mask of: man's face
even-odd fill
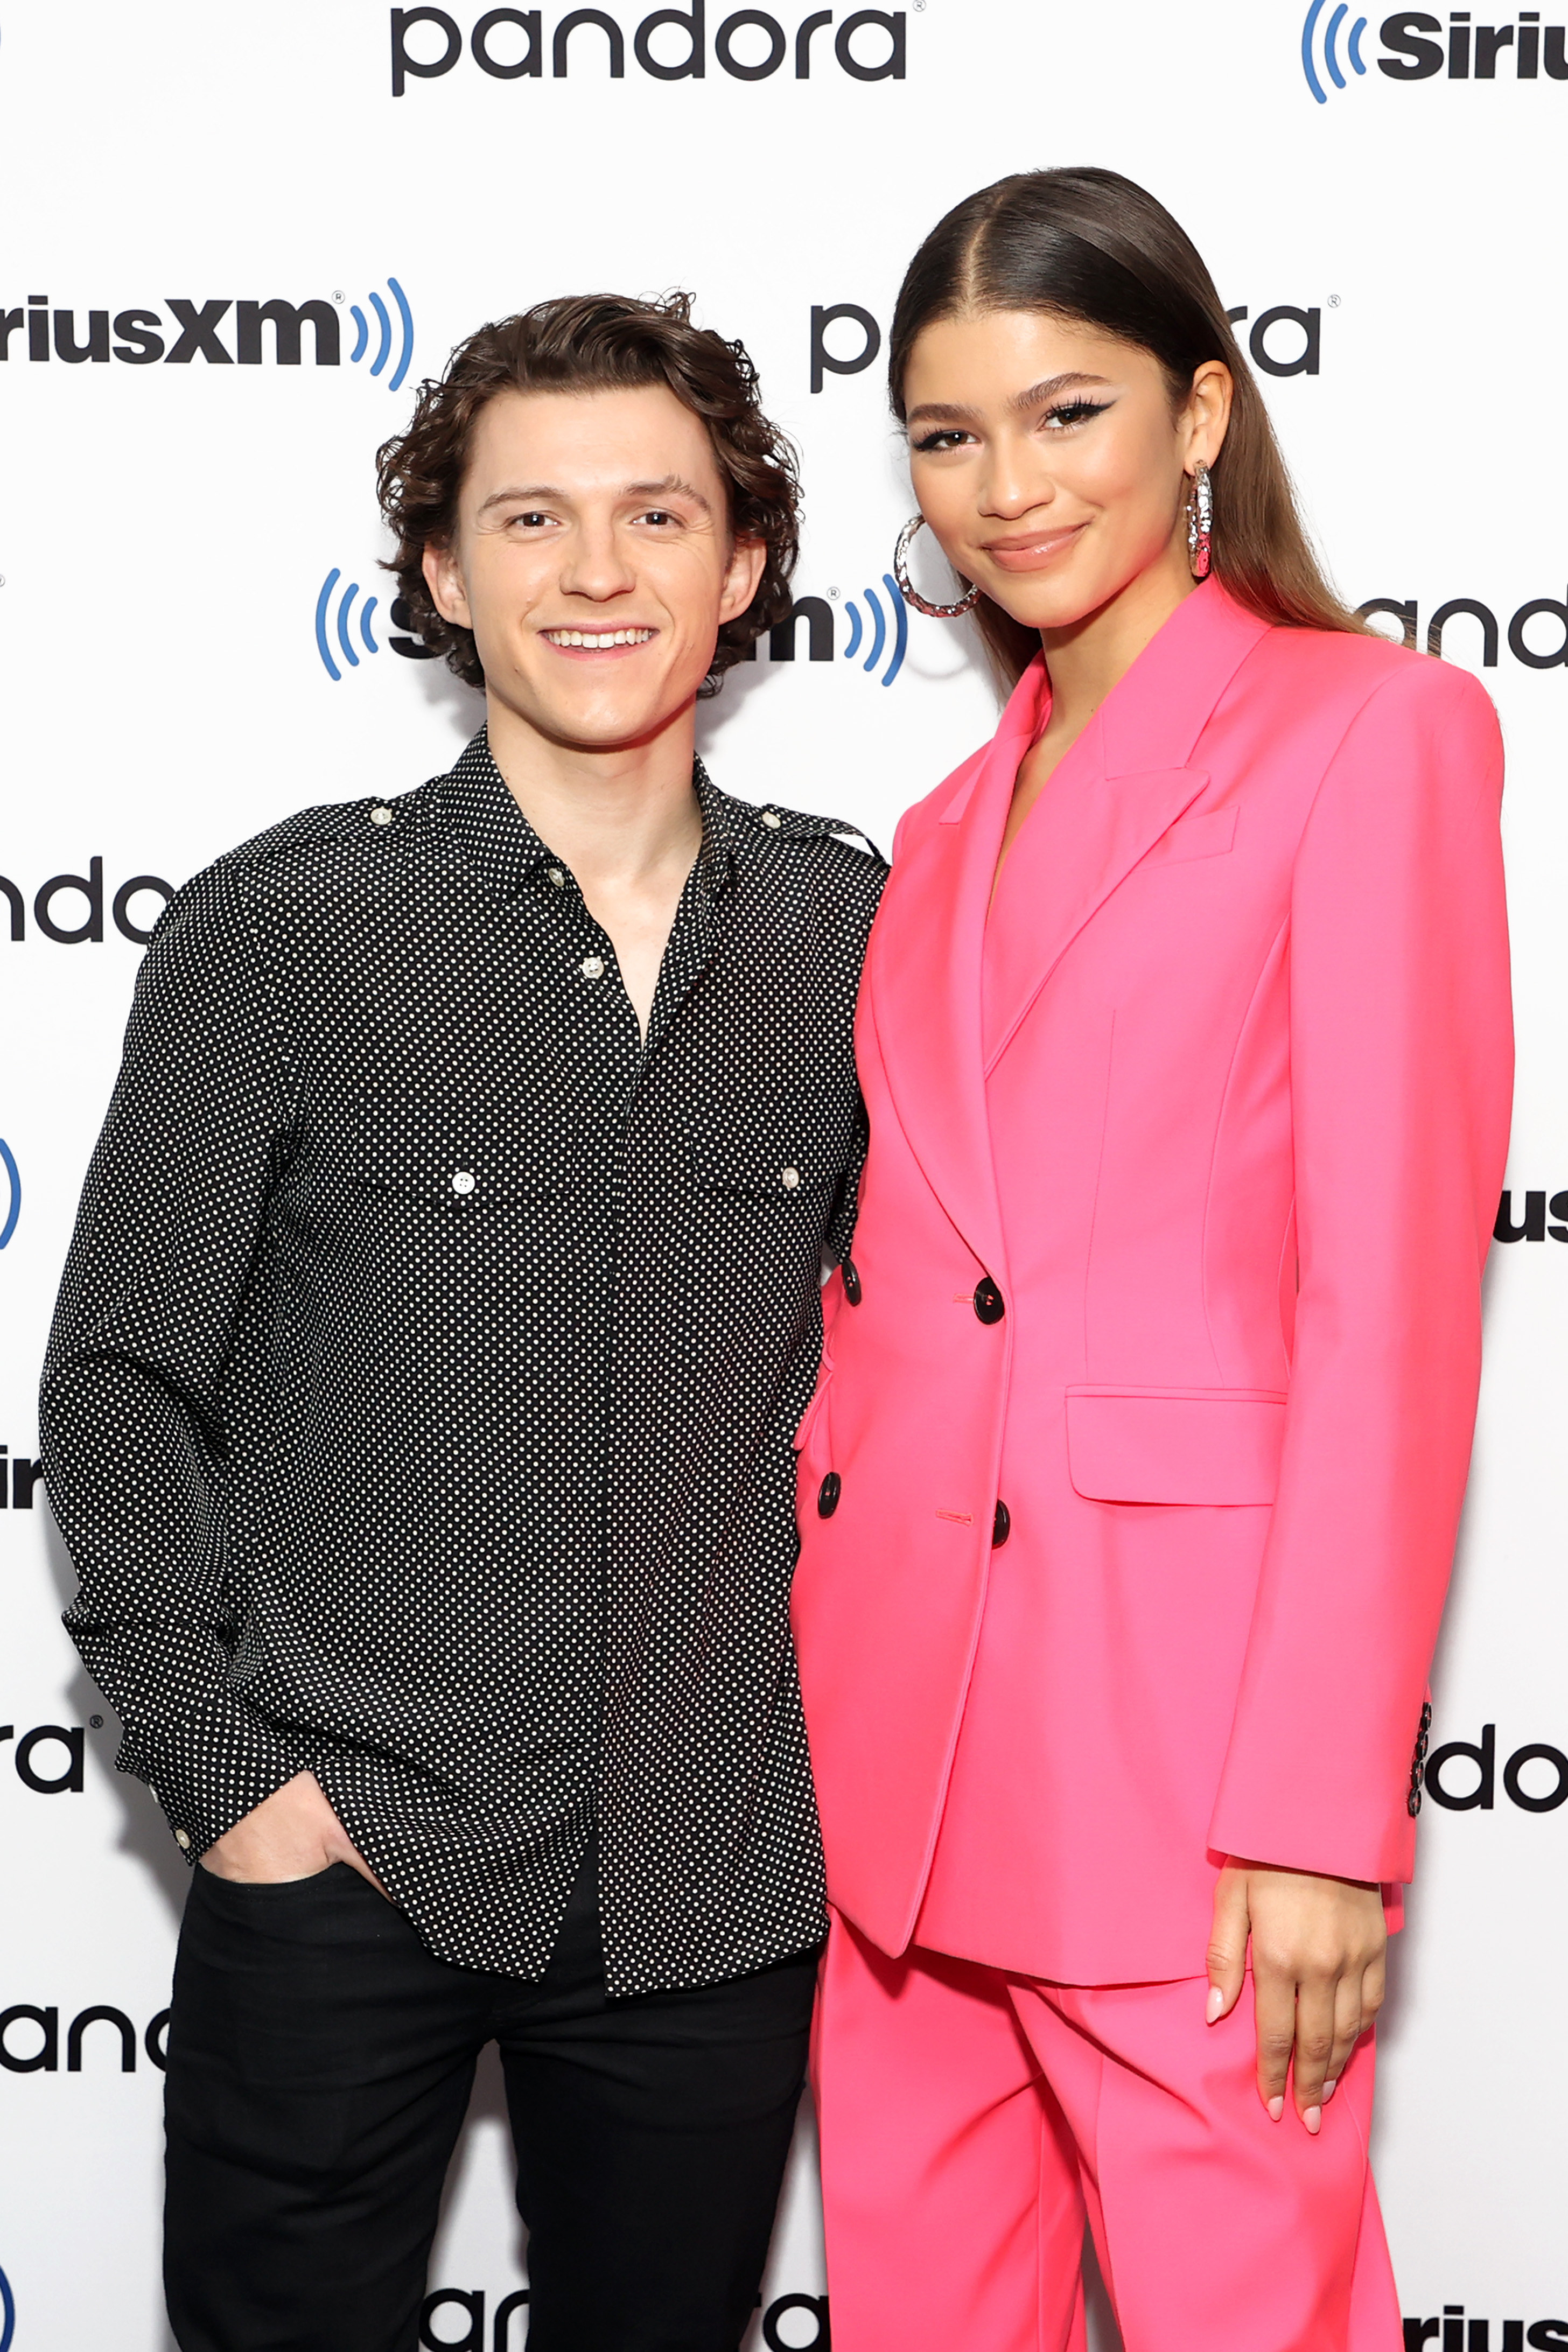
[[[603,751],[649,740],[692,704],[710,666],[720,625],[750,605],[766,559],[761,541],[731,540],[726,489],[704,425],[665,386],[579,394],[502,392],[476,420],[453,546],[426,549],[423,570],[439,612],[473,630],[490,698],[551,742]]]

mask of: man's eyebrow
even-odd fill
[[[705,512],[710,514],[712,510],[710,499],[685,478],[672,474],[659,480],[638,482],[627,485],[626,495],[633,497],[681,496],[690,499]]]
[[[482,501],[478,511],[481,514],[497,506],[514,501],[566,501],[569,494],[555,485],[533,485],[508,486],[492,493]]]
[[[571,503],[572,493],[557,486],[543,484],[509,486],[497,490],[482,500],[478,511],[480,515],[498,506],[519,502]],[[707,513],[712,513],[710,499],[684,478],[672,474],[655,481],[633,482],[626,485],[621,496],[629,498],[684,496]]]
[[[1059,397],[1066,391],[1109,384],[1109,379],[1083,372],[1069,371],[1041,381],[1010,397],[1006,404],[1011,411],[1023,412]],[[908,412],[906,430],[931,425],[972,425],[979,415],[977,409],[952,404],[923,404]]]

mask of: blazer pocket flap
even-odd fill
[[[1067,1391],[1067,1426],[1069,1476],[1076,1491],[1087,1499],[1141,1504],[1268,1506],[1275,1499],[1286,1417],[1286,1399],[1281,1392],[1252,1390],[1161,1390],[1082,1386]]]

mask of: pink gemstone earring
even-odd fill
[[[1186,509],[1190,569],[1194,579],[1202,582],[1210,573],[1212,556],[1213,495],[1210,469],[1203,461],[1197,461]]]

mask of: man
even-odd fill
[[[850,1038],[858,971],[884,867],[840,826],[721,795],[693,758],[695,701],[787,606],[797,489],[742,350],[689,324],[688,301],[557,300],[472,336],[380,461],[401,589],[428,640],[485,693],[486,723],[449,773],[401,796],[311,809],[217,862],[169,908],[145,960],[116,1094],[88,1182],[44,1379],[45,1474],[82,1584],[67,1622],[124,1726],[121,1767],[150,1781],[195,1872],[181,1938],[169,2043],[166,2287],[184,2352],[412,2352],[439,2192],[481,2045],[500,2043],[530,2241],[531,2352],[732,2352],[753,2306],[799,2089],[824,1909],[818,1844],[785,1607],[795,1551],[793,1437],[818,1370],[821,1264],[845,1253],[863,1135]]]

